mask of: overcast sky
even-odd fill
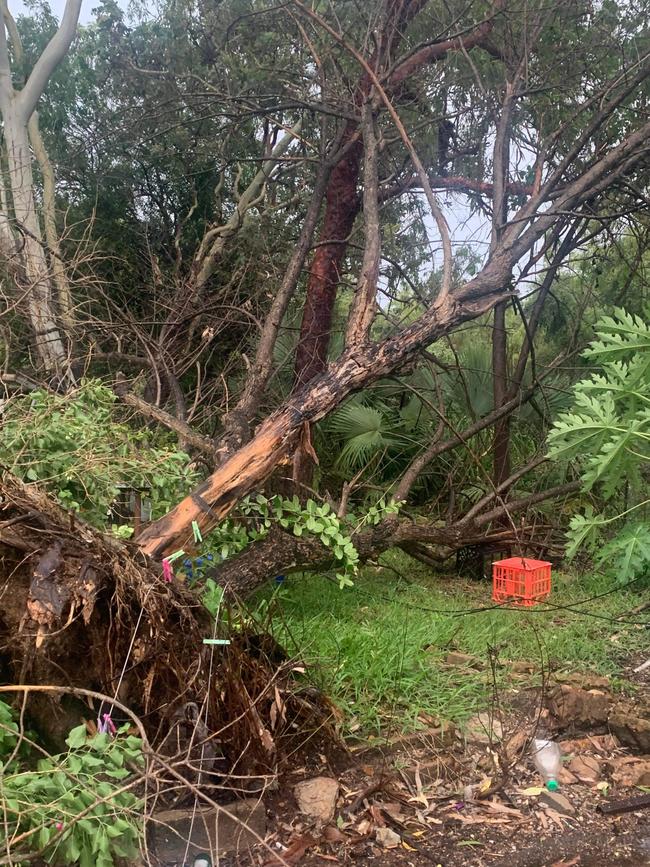
[[[80,20],[81,23],[87,23],[92,17],[92,10],[99,4],[94,0],[83,0],[81,9]],[[27,12],[27,10],[23,0],[8,0],[9,8],[14,17]],[[55,15],[60,18],[65,6],[65,0],[49,0],[49,4]],[[120,6],[126,7],[127,3],[126,0],[118,0]]]
[[[484,220],[476,215],[470,217],[468,208],[461,195],[445,196],[443,192],[440,196],[446,216],[450,226],[454,245],[469,245],[481,256],[486,255],[489,239],[489,228]],[[88,23],[93,17],[93,11],[99,4],[99,0],[83,0],[80,15],[80,24]],[[15,17],[29,12],[23,0],[8,0],[10,11]],[[424,217],[434,247],[439,247],[437,231],[430,216]],[[59,19],[65,7],[66,0],[49,0],[50,8]],[[442,263],[440,251],[432,255],[433,263],[438,266]],[[130,0],[118,0],[119,5],[127,9]],[[425,213],[429,209],[422,207]]]

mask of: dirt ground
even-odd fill
[[[640,755],[610,732],[607,723],[578,719],[569,723],[540,708],[537,695],[524,691],[504,715],[498,732],[485,733],[476,728],[469,734],[432,726],[427,731],[381,744],[359,744],[346,751],[308,751],[301,765],[285,773],[278,790],[265,796],[269,832],[265,841],[287,864],[305,867],[329,864],[348,864],[363,867],[417,867],[421,865],[493,867],[639,867],[650,864],[650,807],[614,815],[601,814],[599,807],[642,795],[650,790],[650,756]],[[566,762],[560,789],[568,804],[567,813],[545,802],[541,782],[530,761],[526,738],[532,732],[554,735],[561,744]],[[338,799],[331,804],[331,818],[311,819],[299,811],[294,788],[301,781],[322,777],[338,782]],[[634,659],[625,675],[634,683],[633,708],[645,718],[650,717],[650,668],[637,675],[633,673]],[[283,863],[264,849],[219,861],[220,867],[274,867]],[[606,691],[597,689],[590,691],[597,703]]]

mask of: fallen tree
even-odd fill
[[[147,527],[136,541],[141,552],[154,560],[164,559],[222,521],[247,496],[283,472],[301,497],[331,498],[343,513],[355,479],[343,479],[340,491],[312,490],[308,465],[319,461],[313,428],[355,395],[396,381],[406,389],[408,375],[428,365],[449,370],[449,352],[442,363],[431,350],[473,320],[492,332],[491,411],[454,423],[433,389],[418,398],[439,418],[400,477],[385,485],[382,493],[408,505],[414,486],[449,448],[466,449],[474,466],[481,463],[472,451],[472,437],[493,429],[491,460],[474,505],[424,522],[389,519],[367,544],[400,544],[433,560],[470,539],[512,530],[507,513],[518,501],[531,505],[567,493],[573,480],[555,480],[520,497],[514,490],[527,470],[539,466],[542,434],[521,467],[511,468],[511,416],[540,389],[544,376],[537,363],[539,330],[559,275],[607,230],[613,238],[645,203],[648,125],[643,110],[650,63],[638,43],[638,23],[629,19],[624,48],[614,65],[600,42],[602,20],[578,4],[550,4],[528,15],[502,1],[454,9],[416,0],[372,4],[366,9],[323,14],[297,1],[240,16],[235,8],[225,33],[244,54],[259,15],[273,24],[273,51],[292,63],[303,48],[311,60],[298,68],[306,83],[285,88],[283,73],[259,101],[234,95],[228,72],[197,92],[185,67],[140,69],[129,54],[147,41],[139,30],[131,43],[112,31],[129,71],[146,88],[154,81],[152,108],[167,84],[179,115],[198,116],[193,131],[200,136],[206,108],[235,119],[246,132],[244,154],[227,151],[217,172],[214,209],[203,203],[197,225],[197,188],[179,198],[159,216],[173,227],[166,248],[151,253],[151,304],[139,284],[113,298],[104,286],[88,320],[88,368],[107,366],[124,404],[175,433],[212,471],[208,478],[166,515]],[[489,254],[467,266],[452,252],[452,236],[438,192],[465,196],[490,231]],[[278,555],[258,557],[258,574],[323,562],[323,551],[309,548],[295,554],[279,535]],[[392,238],[410,220],[416,221],[430,255],[427,278],[418,278],[422,260]],[[239,256],[250,225],[268,231],[264,261]],[[295,205],[298,216],[276,251],[271,215]],[[225,580],[237,589],[236,570],[272,544],[266,540],[221,569]],[[388,266],[399,274],[398,316],[382,296]],[[522,334],[518,358],[508,343],[506,312],[512,307]],[[284,364],[298,374],[294,392],[286,381],[272,391]],[[240,266],[256,289],[249,297],[236,286]],[[119,379],[115,365],[139,371],[128,386]],[[250,92],[260,83],[253,72],[239,70]],[[564,359],[578,348],[568,328]],[[133,117],[140,113],[139,98],[126,101]],[[339,354],[331,348],[334,331],[342,336]],[[220,197],[232,177],[232,193],[225,204]],[[584,67],[573,62],[571,51],[581,51]],[[341,303],[338,322],[332,321],[336,296]],[[257,583],[242,574],[241,589]],[[122,351],[131,337],[138,350]],[[278,361],[283,338],[290,345]],[[347,33],[365,34],[356,44]],[[255,165],[244,181],[246,161]],[[232,327],[238,318],[254,325]],[[163,253],[173,260],[165,271]],[[532,283],[533,302],[524,297]],[[144,369],[146,389],[137,381]],[[419,237],[405,232],[409,244]]]
[[[587,206],[636,166],[645,156],[650,123],[645,123],[575,179],[561,184],[563,171],[556,170],[537,193],[526,203],[504,231],[487,264],[475,278],[454,289],[447,287],[415,323],[380,343],[367,342],[365,338],[347,346],[339,361],[332,363],[327,371],[295,394],[260,426],[252,439],[229,458],[202,484],[167,515],[155,522],[143,532],[138,541],[141,550],[150,556],[160,558],[182,547],[189,539],[192,522],[196,522],[206,532],[225,516],[242,497],[261,486],[278,464],[290,461],[303,427],[322,419],[352,393],[413,362],[418,353],[465,322],[489,311],[499,303],[512,297],[510,283],[513,267],[555,225],[562,215]],[[374,297],[367,304],[374,306]]]

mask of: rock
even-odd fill
[[[263,803],[258,799],[248,799],[224,805],[222,810],[209,810],[175,809],[153,814],[148,824],[149,845],[155,852],[159,862],[182,863],[187,849],[188,861],[192,861],[194,856],[200,852],[243,852],[260,841],[266,835],[266,815]]]
[[[306,815],[324,822],[330,822],[334,816],[339,790],[338,782],[332,778],[324,777],[318,777],[298,783],[293,790],[300,812]]]
[[[600,724],[607,722],[609,714],[611,698],[609,694],[596,690],[586,690],[563,684],[551,690],[548,699],[548,707],[560,727],[564,728],[571,725]]]
[[[384,849],[391,849],[399,847],[401,843],[401,838],[396,832],[389,828],[385,827],[381,827],[376,829],[376,840]]]
[[[650,718],[639,716],[638,707],[634,707],[621,703],[614,708],[609,719],[609,729],[617,736],[621,743],[634,751],[645,755],[650,754]]]
[[[604,735],[595,735],[583,738],[564,740],[560,741],[559,744],[564,755],[578,754],[595,750],[604,753],[608,753],[619,748],[620,743],[614,735],[610,734]]]
[[[650,757],[624,757],[610,760],[609,765],[612,770],[612,780],[619,785],[625,787],[650,786]]]
[[[609,678],[591,673],[576,672],[562,673],[555,672],[551,677],[551,680],[556,683],[570,685],[585,690],[609,690],[611,686]]]
[[[550,808],[561,815],[570,816],[575,813],[575,808],[565,796],[558,792],[552,792],[544,789],[538,798],[539,803]]]
[[[452,666],[461,667],[479,668],[483,667],[481,660],[474,656],[458,652],[449,652],[445,658],[445,664]]]
[[[568,764],[568,769],[581,783],[594,784],[598,782],[601,776],[601,767],[600,763],[596,758],[589,756],[575,756]]]
[[[465,728],[465,734],[466,738],[469,742],[487,745],[496,741],[500,741],[503,737],[503,729],[499,720],[493,717],[488,712],[482,712],[477,715],[468,721]]]

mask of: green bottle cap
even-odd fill
[[[546,786],[547,789],[552,792],[556,791],[559,789],[559,785],[557,781],[553,779],[547,781]]]

